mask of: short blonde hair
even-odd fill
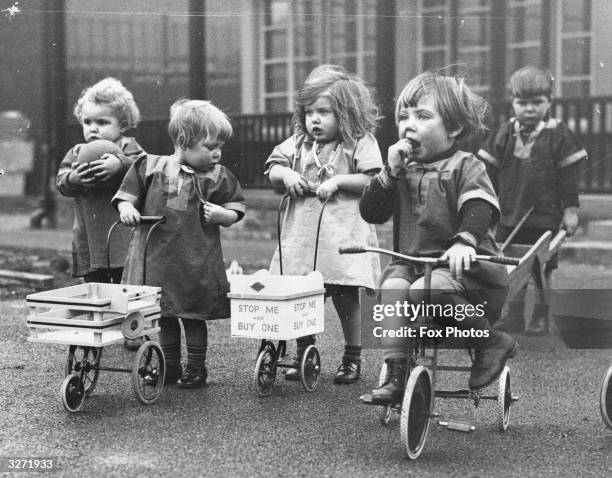
[[[483,98],[472,92],[463,79],[455,76],[448,76],[435,72],[428,71],[421,74],[411,80],[404,88],[400,94],[396,103],[395,118],[397,123],[399,118],[399,114],[402,109],[408,107],[415,107],[422,97],[431,96],[434,100],[447,130],[452,131],[460,130],[457,140],[471,141],[487,129],[484,122],[488,108],[488,104]]]
[[[170,119],[168,127],[168,133],[174,145],[186,149],[193,147],[199,140],[215,139],[226,141],[232,136],[233,130],[229,119],[227,115],[209,101],[182,99],[175,102],[170,109]]]
[[[79,122],[82,122],[82,111],[84,103],[89,102],[99,105],[106,105],[110,107],[119,121],[120,126],[123,130],[127,130],[136,127],[141,119],[140,111],[136,104],[131,92],[129,92],[119,80],[111,77],[107,77],[90,87],[83,90],[74,108],[73,113]]]

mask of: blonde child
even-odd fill
[[[106,249],[106,240],[109,227],[120,218],[110,202],[127,170],[135,160],[146,154],[133,137],[124,136],[125,132],[135,127],[140,120],[140,113],[132,95],[119,81],[113,78],[106,78],[83,91],[74,108],[74,115],[82,126],[85,143],[74,146],[66,155],[60,165],[56,180],[57,187],[62,195],[74,198],[75,218],[73,228],[72,253],[73,276],[82,277],[87,282],[120,282],[131,233],[127,228],[121,228],[116,231],[110,246],[111,269],[107,272]],[[79,156],[96,147],[95,143],[106,143],[101,150],[107,151],[99,157],[87,162],[80,162]],[[140,341],[126,341],[127,348],[136,348]]]
[[[485,163],[490,176],[499,194],[501,213],[501,219],[496,232],[497,241],[504,242],[529,208],[534,208],[512,241],[521,244],[534,244],[548,229],[555,233],[561,228],[567,231],[568,236],[573,235],[578,225],[579,187],[578,163],[587,158],[587,153],[566,124],[550,116],[552,93],[552,76],[549,71],[527,65],[513,73],[509,81],[514,117],[504,124],[485,142],[478,155]],[[548,332],[549,320],[548,291],[553,270],[557,268],[557,255],[545,267],[543,289],[538,296],[526,333],[530,335],[543,335]],[[496,327],[507,332],[523,332],[525,320],[525,298],[527,285],[510,300]]]
[[[136,161],[128,172],[112,202],[117,209],[124,224],[135,227],[140,221],[141,215],[164,215],[167,220],[156,228],[151,238],[147,256],[147,285],[162,286],[160,333],[159,339],[167,363],[166,384],[178,382],[180,388],[197,388],[205,385],[208,373],[205,364],[207,348],[207,333],[206,320],[222,319],[230,316],[228,299],[229,285],[226,276],[220,239],[220,226],[228,227],[243,217],[246,206],[240,185],[232,173],[220,163],[222,146],[232,136],[232,127],[226,115],[208,101],[198,100],[179,100],[171,106],[168,131],[176,149],[171,156],[149,156]],[[125,278],[127,283],[137,283],[142,280],[142,252],[146,231],[138,228],[129,249]],[[187,351],[187,364],[181,375],[181,330],[178,318],[183,322]]]
[[[283,274],[301,275],[312,271],[314,258],[317,224],[323,201],[331,198],[323,214],[318,249],[317,268],[324,276],[326,295],[331,297],[341,322],[345,344],[343,357],[334,379],[334,383],[353,383],[360,379],[361,347],[361,322],[358,287],[376,288],[380,270],[378,258],[374,255],[366,260],[359,260],[338,254],[338,247],[350,243],[377,245],[376,230],[360,218],[358,208],[359,196],[372,175],[382,168],[381,154],[373,133],[376,127],[377,111],[367,88],[361,80],[336,66],[324,65],[313,70],[297,95],[295,115],[296,133],[274,149],[266,163],[266,172],[274,185],[283,185],[291,196],[283,224],[282,245]],[[293,368],[288,369],[285,376],[287,380],[299,380],[299,365],[304,350],[315,341],[313,336],[297,339],[297,355]],[[274,273],[279,273],[279,251],[276,250],[270,269]]]
[[[459,305],[486,305],[487,315],[475,314],[459,320],[453,317],[448,324],[481,336],[470,340],[470,345],[476,351],[469,381],[470,388],[477,391],[493,382],[501,372],[507,359],[515,354],[515,340],[506,334],[492,330],[487,319],[496,320],[502,300],[507,288],[507,274],[504,266],[485,262],[471,264],[476,254],[499,254],[498,248],[490,230],[499,218],[498,202],[483,164],[472,154],[458,150],[456,142],[461,139],[469,140],[483,125],[482,120],[486,107],[484,101],[472,93],[461,79],[428,72],[416,77],[407,84],[397,100],[396,113],[399,141],[389,148],[387,165],[366,187],[360,203],[361,215],[370,223],[384,223],[397,210],[398,220],[399,253],[414,256],[442,257],[448,259],[448,266],[434,269],[431,279],[432,303]],[[381,285],[381,300],[382,304],[419,303],[424,297],[423,269],[401,260],[393,260],[384,270]],[[399,402],[403,393],[404,367],[408,349],[393,339],[383,341],[388,373],[384,384],[372,393],[374,402]]]

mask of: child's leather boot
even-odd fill
[[[507,359],[512,357],[516,354],[517,343],[511,336],[503,332],[491,330],[488,338],[476,339],[473,343],[475,350],[475,358],[471,370],[469,382],[469,388],[472,390],[479,390],[493,383],[501,373],[505,365]]]
[[[387,376],[383,385],[372,392],[372,403],[397,403],[402,400],[404,392],[405,366],[405,359],[400,358],[398,359],[388,359],[385,361],[387,365]]]
[[[178,381],[178,388],[186,388],[190,389],[202,387],[206,385],[207,375],[207,370],[205,366],[198,369],[189,364],[185,368],[184,373]]]

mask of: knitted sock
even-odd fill
[[[353,345],[345,345],[343,357],[343,361],[349,361],[355,363],[361,363],[361,351],[362,347]]]
[[[189,319],[183,319],[183,325],[185,330],[187,353],[187,364],[195,371],[200,371],[204,368],[207,351],[207,328],[205,320]]]
[[[174,369],[180,371],[181,345],[181,334],[180,325],[177,318],[162,317],[159,322],[160,326],[159,340],[166,362],[166,366],[169,371]]]
[[[301,359],[307,347],[316,343],[316,339],[314,335],[308,335],[310,336],[301,337],[297,339],[296,338],[297,348],[297,356]]]

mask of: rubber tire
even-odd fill
[[[429,369],[419,364],[410,374],[406,387],[403,400],[400,421],[400,435],[402,444],[409,459],[413,460],[419,457],[424,447],[431,421],[431,414],[434,397],[434,392],[432,384],[432,377]]]
[[[308,391],[311,392],[315,391],[318,385],[320,376],[321,366],[320,355],[315,345],[309,345],[304,352],[301,362],[300,369],[300,376],[303,387]]]
[[[166,368],[165,358],[162,350],[158,343],[153,341],[147,341],[142,344],[136,353],[132,370],[132,383],[135,394],[139,401],[147,405],[154,404],[162,393],[165,378]],[[151,375],[156,378],[153,386],[146,384],[145,375]]]
[[[61,387],[61,395],[64,408],[68,411],[73,413],[79,411],[82,407],[86,396],[83,382],[82,382],[79,374],[73,372],[73,374],[66,376],[63,381]]]
[[[602,382],[600,396],[600,409],[602,417],[604,422],[608,427],[612,429],[612,366],[610,366],[607,371]]]
[[[258,355],[255,367],[253,379],[253,383],[259,396],[264,397],[269,396],[276,378],[277,366],[277,355],[273,343],[266,341],[264,347]]]
[[[510,408],[512,404],[512,398],[510,374],[510,370],[508,366],[505,366],[498,379],[498,391],[497,402],[499,422],[499,427],[500,431],[505,431],[509,425],[510,417]]]
[[[382,425],[388,425],[391,420],[393,412],[393,408],[391,404],[379,406],[377,408],[378,416],[379,420]],[[386,378],[387,370],[387,363],[383,361],[380,372],[379,376],[378,387],[381,387],[384,383]]]
[[[97,384],[99,376],[99,371],[97,368],[100,362],[103,348],[101,347],[89,347],[70,345],[68,354],[65,363],[65,377],[76,373],[80,374],[80,370],[76,371],[75,366],[76,362],[82,362],[82,358],[77,361],[76,352],[80,350],[86,351],[87,358],[90,354],[93,350],[93,356],[88,361],[93,367],[87,373],[83,375],[84,379],[85,398],[89,397],[94,390]]]

